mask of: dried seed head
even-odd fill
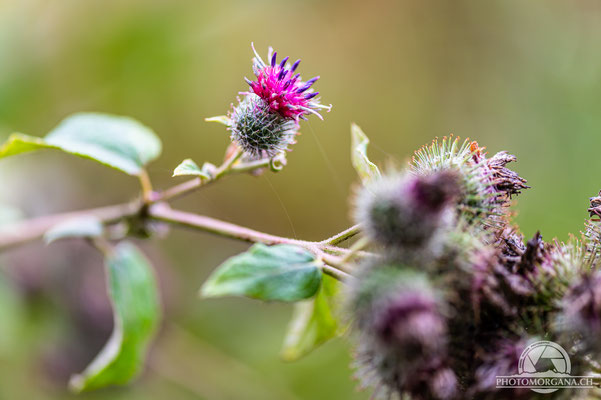
[[[522,178],[515,172],[505,167],[508,163],[517,161],[517,157],[511,155],[504,151],[500,151],[487,161],[487,164],[492,173],[492,183],[497,191],[504,194],[509,199],[514,195],[520,194],[523,189],[530,188],[526,184],[526,180]]]
[[[601,191],[600,191],[598,196],[592,197],[590,198],[590,202],[591,206],[588,210],[588,213],[589,211],[591,217],[596,216],[601,217]]]

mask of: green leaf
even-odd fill
[[[198,176],[205,179],[211,179],[211,176],[209,172],[209,165],[211,164],[205,163],[202,169],[198,167],[198,166],[193,160],[189,159],[185,159],[177,166],[173,172],[173,177],[178,176]]]
[[[320,289],[316,296],[312,299],[297,303],[295,306],[293,317],[289,325],[282,349],[281,356],[284,360],[289,361],[297,360],[328,340],[336,336],[340,333],[339,324],[337,318],[337,295],[340,289],[340,282],[330,276],[324,275]]]
[[[230,295],[244,296],[267,301],[274,300],[292,302],[312,297],[319,289],[322,274],[318,267],[318,263],[313,254],[298,246],[281,244],[272,246],[268,246],[261,244],[255,244],[246,252],[230,258],[217,268],[202,287],[201,292],[202,297],[217,297]]]
[[[44,235],[44,240],[47,245],[59,239],[78,237],[92,238],[102,236],[103,232],[103,224],[98,218],[92,215],[88,215],[69,219],[62,222],[49,229]]]
[[[352,164],[357,173],[364,184],[381,176],[380,172],[377,166],[370,161],[367,156],[367,147],[369,143],[369,139],[357,124],[353,123],[351,125],[351,158]]]
[[[231,120],[228,116],[222,115],[223,116],[218,116],[207,118],[205,118],[205,121],[210,122],[215,122],[220,123],[226,126],[228,126],[231,124]]]
[[[57,149],[80,157],[94,160],[102,164],[116,169],[131,175],[139,175],[145,165],[159,156],[161,152],[161,142],[152,130],[133,119],[126,117],[94,113],[78,113],[66,118],[44,138],[40,138],[17,133],[11,135],[6,143],[0,149],[0,158],[42,149]]]
[[[137,248],[128,242],[122,242],[115,247],[113,251],[108,254],[105,262],[108,278],[108,292],[113,305],[114,325],[112,334],[106,345],[86,369],[80,374],[73,376],[70,381],[70,387],[77,392],[91,390],[111,385],[128,383],[132,379],[141,371],[149,343],[155,331],[160,318],[160,310],[157,286],[153,272],[149,262]]]

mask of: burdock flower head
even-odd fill
[[[319,93],[312,90],[312,85],[319,79],[319,75],[303,83],[299,73],[294,74],[300,62],[300,58],[290,66],[288,62],[288,57],[284,58],[277,64],[277,52],[273,52],[273,48],[269,48],[268,55],[269,64],[265,63],[252,46],[255,56],[253,60],[253,71],[258,81],[251,81],[245,78],[252,91],[269,105],[270,110],[279,114],[283,117],[297,120],[307,114],[312,113],[323,119],[317,110],[322,109],[330,110],[331,106],[321,105],[317,97]]]
[[[435,235],[436,231],[448,221],[446,215],[453,200],[459,193],[460,189],[457,174],[453,171],[440,171],[422,176],[406,174],[402,175],[389,175],[362,188],[357,198],[355,217],[356,221],[362,225],[365,233],[371,240],[397,252],[402,252],[423,248]]]
[[[446,305],[440,293],[432,287],[426,276],[401,264],[376,260],[362,266],[362,272],[351,289],[350,304],[359,338],[356,359],[357,374],[364,386],[372,386],[388,395],[395,393],[411,393],[416,399],[427,398],[446,399],[452,397],[455,391],[456,380],[453,371],[445,369],[447,337],[447,326],[445,314]],[[427,383],[423,378],[437,372],[441,373],[440,377]],[[430,396],[421,397],[416,394],[430,392]]]
[[[268,54],[268,63],[264,62],[255,50],[253,45],[254,56],[253,61],[253,70],[257,80],[253,81],[245,78],[250,87],[250,91],[241,93],[244,97],[230,114],[230,120],[228,126],[231,132],[232,140],[245,152],[255,157],[274,157],[277,153],[287,150],[298,133],[299,119],[306,119],[306,114],[316,114],[321,120],[320,109],[330,110],[331,106],[320,105],[318,93],[311,88],[319,77],[303,82],[299,74],[295,72],[301,60],[290,65],[287,57],[277,63],[277,54],[270,48]]]
[[[426,175],[433,172],[443,170],[452,170],[458,172],[461,181],[462,191],[461,195],[457,202],[457,209],[462,220],[472,225],[479,225],[499,231],[507,227],[508,221],[506,208],[510,205],[511,198],[527,188],[526,181],[517,174],[506,167],[508,163],[516,161],[516,157],[503,152],[499,153],[487,159],[485,149],[474,142],[466,140],[461,145],[458,138],[449,138],[445,137],[440,141],[436,138],[431,145],[425,146],[414,153],[411,170],[418,175]]]
[[[568,291],[560,303],[562,310],[557,319],[557,330],[569,334],[575,334],[580,337],[580,345],[586,347],[586,350],[591,351],[596,355],[601,354],[601,347],[599,344],[598,339],[601,332],[601,272],[597,271],[584,273],[580,279],[576,281]]]

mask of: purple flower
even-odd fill
[[[317,110],[322,109],[330,110],[331,106],[324,106],[320,104],[316,94],[311,88],[317,77],[303,83],[299,74],[294,74],[299,64],[300,60],[291,65],[287,64],[287,56],[278,65],[276,53],[269,50],[269,64],[265,63],[252,46],[255,53],[253,60],[253,69],[258,81],[251,81],[245,78],[250,87],[250,91],[241,93],[245,97],[238,99],[238,103],[229,114],[228,128],[231,133],[231,140],[250,157],[256,159],[266,157],[273,158],[278,154],[288,150],[291,145],[295,143],[295,138],[298,134],[299,124],[299,118],[306,119],[305,115],[309,113],[315,114],[322,118]]]
[[[317,115],[321,120],[322,117],[317,110],[322,109],[330,110],[331,106],[321,105],[317,97],[319,93],[312,90],[312,85],[319,79],[319,75],[303,83],[301,75],[295,72],[301,60],[298,60],[290,65],[287,57],[277,63],[277,53],[270,47],[268,54],[268,63],[264,62],[252,45],[255,56],[253,60],[253,71],[258,81],[251,81],[245,78],[250,87],[251,91],[266,102],[272,112],[276,112],[283,117],[297,120],[301,118],[305,119],[305,115],[311,113]]]

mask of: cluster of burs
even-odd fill
[[[545,243],[538,232],[527,242],[510,220],[510,203],[526,186],[526,181],[505,166],[516,158],[502,151],[489,158],[477,144],[444,138],[417,151],[408,170],[389,174],[363,187],[356,197],[355,216],[374,251],[362,255],[356,266],[357,278],[350,286],[349,303],[356,340],[355,365],[362,385],[374,387],[374,398],[395,399],[464,399],[571,398],[593,396],[592,390],[562,389],[549,394],[538,394],[527,388],[496,388],[496,377],[517,374],[520,355],[529,343],[539,340],[554,341],[566,349],[571,359],[571,375],[585,375],[601,369],[595,360],[601,360],[601,243],[601,197],[591,198],[590,217],[581,238],[574,237],[566,243]]]

